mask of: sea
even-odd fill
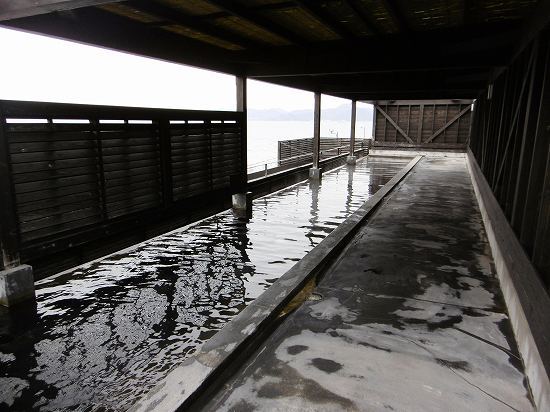
[[[272,164],[276,162],[278,153],[278,141],[295,139],[312,138],[313,134],[313,121],[284,121],[248,121],[248,143],[247,150],[249,168],[267,163]],[[350,134],[350,121],[331,121],[327,120],[321,122],[321,137],[332,137],[349,138]],[[357,122],[356,129],[356,139],[370,138],[372,134],[372,121],[366,121],[364,122]]]

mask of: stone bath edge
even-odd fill
[[[539,411],[550,411],[550,381],[548,375],[550,363],[550,334],[547,327],[550,321],[550,299],[535,269],[524,251],[484,177],[471,151],[467,155],[467,163],[476,196],[495,263],[496,269],[520,353],[523,359],[525,370],[532,392],[534,401]]]

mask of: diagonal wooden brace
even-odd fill
[[[436,131],[424,142],[422,143],[428,143],[430,142],[442,133],[450,126],[464,115],[471,110],[471,106],[469,105],[459,112],[456,116],[449,120],[446,124]]]
[[[390,123],[400,134],[402,134],[409,143],[414,144],[413,140],[411,139],[405,131],[403,131],[401,127],[378,105],[375,105],[376,108]]]

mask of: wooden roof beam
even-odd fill
[[[397,4],[396,0],[381,0],[385,8],[388,12],[392,18],[398,28],[400,32],[408,32],[409,28],[406,20],[401,10]]]
[[[516,43],[513,48],[508,63],[509,66],[531,43],[545,28],[550,27],[550,0],[540,0],[536,5],[530,15],[525,19],[524,19],[521,32],[516,37]],[[501,75],[504,71],[506,67],[501,67],[493,73],[493,79],[495,79]]]
[[[329,13],[320,6],[319,6],[318,2],[314,2],[307,0],[296,0],[296,3],[314,17],[325,26],[339,36],[344,39],[353,39],[356,37],[345,25],[340,22],[335,20]]]
[[[414,99],[469,99],[476,98],[481,90],[479,85],[475,84],[471,85],[465,84],[461,86],[433,84],[429,85],[425,84],[410,84],[400,87],[396,87],[392,84],[376,86],[358,87],[355,85],[343,85],[339,87],[329,86],[320,81],[308,78],[304,79],[280,78],[267,78],[262,80],[274,84],[306,90],[319,92],[325,94],[357,101],[373,100]]]
[[[304,40],[291,31],[253,12],[251,9],[245,8],[235,3],[231,0],[207,0],[207,2],[234,16],[241,18],[293,44],[301,46],[304,45]]]
[[[489,75],[488,71],[472,71],[469,76],[462,76],[452,73],[448,73],[437,71],[422,73],[412,73],[408,76],[397,77],[390,74],[383,75],[375,74],[340,76],[328,76],[311,78],[307,76],[290,78],[286,78],[268,77],[261,80],[274,83],[301,84],[310,84],[314,85],[316,89],[324,93],[349,93],[370,91],[374,93],[380,90],[392,90],[396,92],[400,91],[415,90],[436,90],[442,88],[460,90],[464,89],[469,90],[474,89],[481,90],[484,88]]]
[[[473,3],[472,5],[472,0],[463,0],[463,4],[462,11],[463,12],[462,19],[462,24],[464,25],[468,25],[472,24],[472,9]]]
[[[8,20],[44,14],[60,11],[72,10],[78,8],[102,5],[104,4],[120,2],[121,0],[50,0],[33,1],[23,0],[11,0],[0,2],[0,21]]]
[[[242,73],[242,67],[234,58],[234,53],[194,39],[189,38],[164,30],[142,24],[95,7],[76,9],[69,16],[57,13],[52,13],[4,22],[2,26],[24,30],[120,51],[159,59],[175,63],[180,63],[217,71],[233,74]]]
[[[171,7],[165,6],[162,4],[145,0],[134,0],[127,3],[128,6],[158,17],[166,22],[184,26],[196,31],[222,40],[227,41],[244,48],[252,48],[262,46],[264,43],[255,42],[248,38],[236,34],[227,30],[212,26],[206,22],[198,22],[197,19]]]
[[[371,18],[371,16],[364,12],[358,4],[357,0],[345,0],[346,4],[353,10],[355,14],[362,22],[369,32],[375,35],[377,35],[381,33],[374,22],[374,19]]]
[[[261,80],[264,77],[293,77],[303,75],[312,76],[332,74],[379,72],[395,72],[464,69],[484,68],[490,69],[507,64],[510,48],[514,45],[519,25],[496,23],[479,29],[469,28],[467,32],[461,29],[443,30],[425,33],[414,33],[407,36],[375,37],[351,44],[343,41],[334,42],[317,47],[308,48],[307,53],[294,49],[267,49],[252,53],[244,53],[243,61],[246,66],[247,76]],[[250,60],[255,64],[246,64]],[[362,53],[355,52],[360,48]]]
[[[279,3],[271,3],[254,6],[252,6],[246,10],[250,12],[254,12],[275,11],[294,9],[298,7],[295,1],[287,1]],[[202,21],[206,21],[229,17],[234,15],[225,11],[216,12],[202,15],[193,16],[193,18]]]
[[[534,9],[524,23],[523,32],[519,38],[518,44],[512,59],[515,59],[541,31],[550,26],[550,0],[540,0],[536,5]]]

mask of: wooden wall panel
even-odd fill
[[[540,34],[488,88],[476,101],[470,143],[470,148],[505,214],[526,252],[539,272],[547,287],[550,287],[550,255],[549,251],[550,227],[550,85],[550,33],[548,29]]]
[[[454,150],[459,149],[466,150],[470,128],[471,106],[473,101],[465,100],[439,100],[435,101],[382,101],[372,102],[375,107],[374,147],[420,148],[427,149],[433,148]]]

